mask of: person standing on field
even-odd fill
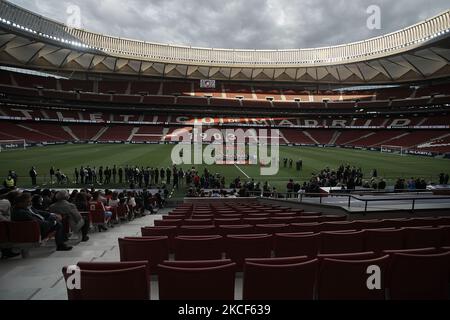
[[[50,183],[53,184],[53,178],[55,174],[55,170],[53,166],[50,168],[50,173],[49,171],[50,177]]]
[[[117,170],[116,165],[114,165],[112,171],[113,183],[116,184],[116,182]]]
[[[32,186],[36,186],[37,184],[36,177],[37,179],[37,171],[36,171],[34,166],[33,166],[30,171],[29,174],[32,181]]]

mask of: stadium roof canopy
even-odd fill
[[[349,85],[387,84],[419,81],[450,77],[450,10],[439,15],[396,32],[370,39],[338,46],[307,49],[283,50],[249,50],[201,48],[152,43],[113,37],[73,28],[41,16],[5,1],[0,1],[0,64],[31,69],[70,73],[74,72],[191,79],[203,79],[310,83],[325,83]]]

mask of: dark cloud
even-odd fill
[[[95,0],[11,0],[16,4],[55,20],[66,22],[68,18],[67,8],[71,5],[80,7],[82,27],[88,30],[115,36],[156,42],[206,47],[227,48],[277,49],[315,47],[335,45],[365,39],[394,31],[403,28],[447,10],[450,6],[448,0],[425,1],[421,0],[228,0]],[[381,7],[381,30],[369,30],[366,23],[369,16],[366,11],[371,4]]]

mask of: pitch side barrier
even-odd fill
[[[39,147],[59,145],[82,144],[128,144],[151,145],[157,145],[155,144],[164,145],[173,145],[178,144],[178,142],[170,141],[116,141],[113,140],[109,141],[96,141],[80,140],[78,141],[61,141],[53,142],[55,141],[48,142],[44,141],[40,142],[27,142],[26,145],[27,148],[35,147]],[[345,146],[334,145],[326,144],[306,144],[288,143],[284,143],[280,141],[279,144],[281,146],[298,147],[307,147],[330,148],[338,148],[356,150],[369,151],[373,151],[380,152],[382,148],[371,147]],[[429,157],[444,156],[444,158],[450,159],[450,153],[443,153],[427,151],[413,150],[406,150],[405,154],[409,155]],[[202,144],[206,145],[210,144],[209,142],[205,142]]]

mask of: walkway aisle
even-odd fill
[[[140,236],[140,228],[143,226],[149,226],[153,225],[153,220],[162,218],[160,214],[134,219],[136,220],[118,225],[106,232],[97,232],[89,234],[90,240],[85,243],[81,243],[73,247],[72,251],[64,252],[56,252],[53,240],[44,246],[30,251],[30,257],[24,260],[20,257],[8,260],[0,260],[0,300],[67,300],[65,284],[61,270],[63,266],[75,264],[80,261],[92,261],[96,260],[109,261],[120,261],[117,238],[127,236]],[[167,208],[158,213],[165,213],[169,211]]]

